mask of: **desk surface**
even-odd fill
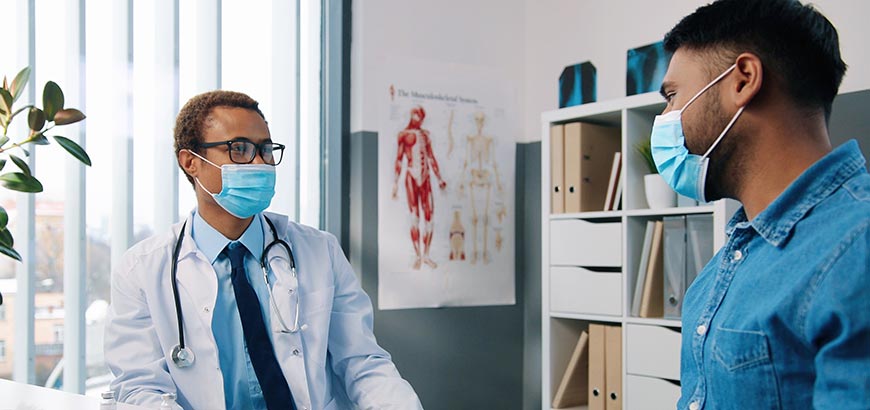
[[[100,410],[100,398],[74,394],[52,389],[14,382],[8,380],[0,379],[0,410]],[[143,410],[147,408],[128,404],[118,403],[117,410]]]

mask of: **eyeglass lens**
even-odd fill
[[[257,145],[249,141],[233,141],[230,145],[229,153],[231,161],[238,163],[248,163],[252,162],[256,154],[257,149]],[[283,150],[278,144],[272,143],[263,143],[260,147],[260,154],[264,162],[268,164],[276,164],[281,162]]]

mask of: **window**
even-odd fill
[[[80,169],[59,146],[35,147],[32,165],[45,190],[31,198],[0,188],[0,205],[7,210],[17,247],[25,246],[23,232],[32,232],[31,243],[37,242],[33,263],[18,264],[0,257],[0,281],[27,275],[33,278],[32,294],[15,296],[29,299],[29,308],[5,318],[9,335],[34,332],[33,346],[17,346],[10,360],[30,374],[17,373],[14,377],[60,388],[65,380],[84,386],[84,379],[106,375],[100,337],[89,337],[105,324],[105,304],[110,298],[110,269],[128,247],[186,217],[196,203],[192,189],[176,165],[171,134],[179,107],[195,94],[219,88],[246,92],[261,103],[275,141],[288,146],[278,172],[279,189],[270,209],[312,226],[321,225],[321,86],[320,82],[321,0],[251,2],[242,0],[203,2],[164,0],[145,2],[38,0],[0,0],[0,10],[4,10],[4,37],[13,48],[0,62],[0,75],[13,76],[24,66],[33,65],[36,77],[19,104],[33,96],[41,107],[42,88],[48,79],[57,82],[65,93],[66,105],[82,109],[88,118],[79,128],[62,127],[60,135],[83,139],[93,166]],[[63,379],[48,379],[64,352],[86,352],[85,363],[65,359]],[[65,296],[83,299],[74,306],[64,306]],[[12,378],[12,365],[7,372],[0,365],[0,378]],[[0,306],[0,321],[5,317],[5,306]],[[25,317],[28,323],[13,323]],[[29,368],[20,363],[37,363]]]

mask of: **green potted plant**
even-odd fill
[[[0,90],[0,127],[2,131],[0,138],[0,184],[7,189],[21,192],[32,193],[42,192],[43,186],[32,172],[27,163],[22,157],[27,157],[31,154],[25,146],[30,145],[49,145],[52,141],[45,135],[57,127],[76,123],[85,119],[85,115],[78,109],[64,107],[64,96],[60,87],[51,80],[45,84],[42,95],[42,109],[33,104],[19,107],[15,105],[30,80],[31,70],[28,66],[20,71],[9,84],[5,75]],[[21,257],[14,247],[13,235],[8,228],[9,219],[6,210],[0,205],[0,254],[19,261]],[[91,160],[83,148],[72,140],[52,133],[51,139],[84,164],[91,166]],[[13,120],[20,115],[26,115],[28,128],[27,137],[13,139],[9,134]],[[10,160],[17,169],[10,170],[7,166]],[[0,295],[0,304],[2,304],[2,295]]]
[[[635,145],[635,149],[640,155],[645,165],[650,172],[644,176],[644,182],[645,196],[650,209],[659,209],[675,207],[677,203],[677,195],[658,172],[652,154],[650,140],[645,139]]]

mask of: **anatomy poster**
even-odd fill
[[[509,83],[488,69],[420,61],[390,59],[379,88],[378,180],[379,244],[379,309],[515,304],[515,226],[515,156],[517,129],[513,93]]]

